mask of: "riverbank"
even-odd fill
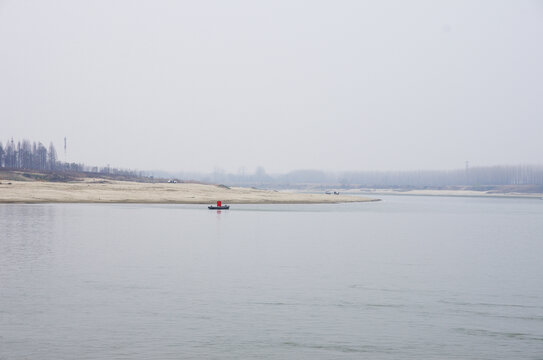
[[[310,194],[236,187],[227,187],[223,185],[213,185],[190,183],[146,183],[123,181],[114,181],[99,179],[85,179],[81,181],[67,182],[22,181],[0,181],[0,203],[163,203],[186,204],[211,204],[218,200],[231,204],[297,204],[359,202],[378,201],[377,198],[347,195]]]
[[[510,192],[488,191],[464,190],[441,190],[431,189],[407,190],[383,189],[362,189],[358,190],[352,190],[345,192],[349,194],[360,194],[365,196],[394,195],[428,196],[466,197],[489,197],[512,198],[543,198],[543,193]]]

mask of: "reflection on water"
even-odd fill
[[[120,205],[74,204],[0,205],[0,359],[49,359],[70,358],[97,359],[262,358],[266,359],[305,358],[319,359],[476,358],[492,359],[539,358],[543,352],[543,266],[540,258],[543,248],[543,202],[523,199],[457,199],[402,196],[375,203],[320,205],[235,205],[228,211],[210,211],[203,205]]]
[[[45,206],[25,205],[23,206],[11,205],[0,206],[1,241],[0,242],[0,264],[4,266],[9,266],[9,264],[16,266],[30,262],[34,262],[40,259],[44,260],[51,255],[51,243],[53,236],[53,231],[59,226],[58,222],[64,218],[58,214],[59,208]]]

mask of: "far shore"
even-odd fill
[[[362,189],[358,190],[351,190],[344,193],[366,195],[374,196],[388,195],[434,196],[459,197],[488,197],[511,198],[543,198],[543,193],[510,192],[485,191],[465,190],[439,190],[429,189],[407,190],[383,189]]]
[[[313,194],[256,189],[252,188],[230,187],[222,185],[213,185],[190,183],[146,183],[86,178],[80,181],[62,182],[28,181],[12,181],[2,180],[0,184],[0,203],[145,203],[168,204],[212,204],[219,200],[227,204],[314,204],[363,202],[377,201],[380,199],[354,195],[339,195]]]

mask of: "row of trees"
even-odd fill
[[[480,185],[543,185],[543,166],[518,165],[510,166],[477,167],[454,170],[430,171],[426,170],[416,171],[366,171],[335,173],[316,170],[299,170],[279,175],[270,175],[261,167],[257,168],[254,174],[247,174],[243,171],[237,174],[229,174],[218,169],[213,174],[183,174],[185,178],[217,183],[226,183],[234,185],[262,185],[274,187],[289,186],[303,184],[340,185],[344,187],[381,187],[407,186],[422,187],[429,186],[433,187],[459,185],[475,186]],[[85,172],[133,177],[149,177],[143,172],[106,167],[88,167],[83,164],[62,162],[58,160],[56,151],[52,142],[47,148],[41,143],[31,142],[27,139],[16,142],[11,138],[4,147],[0,141],[0,168],[47,170]]]
[[[543,185],[543,166],[529,165],[513,165],[509,166],[492,166],[450,170],[389,171],[326,172],[318,170],[298,170],[283,174],[267,174],[262,167],[253,173],[247,174],[243,173],[233,174],[222,171],[216,171],[210,174],[179,174],[183,177],[201,181],[234,185],[251,186],[262,186],[276,188],[303,187],[308,185],[313,186],[335,186],[347,188],[366,187],[429,187],[462,186],[520,185]]]
[[[38,170],[65,171],[82,172],[86,172],[110,175],[117,175],[131,177],[137,177],[148,176],[142,172],[131,170],[112,168],[109,165],[105,167],[90,167],[80,163],[70,163],[59,161],[54,144],[51,142],[48,147],[44,146],[41,142],[32,142],[26,139],[15,142],[12,138],[6,142],[5,147],[0,141],[0,168]]]
[[[428,170],[414,171],[347,172],[340,175],[338,180],[342,184],[355,184],[367,186],[434,186],[434,187],[455,185],[462,186],[466,185],[470,186],[487,185],[543,185],[543,166],[527,165],[507,165],[505,166],[497,166],[475,167],[467,169],[429,171]]]
[[[57,154],[54,146],[51,142],[47,149],[41,142],[31,142],[25,139],[16,143],[11,138],[4,147],[0,141],[0,167],[7,168],[26,169],[49,170],[54,170],[61,165],[57,159]]]

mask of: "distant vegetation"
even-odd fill
[[[449,170],[439,170],[431,171],[427,170],[413,171],[348,172],[341,174],[338,179],[343,184],[353,184],[391,186],[397,185],[402,186],[431,186],[435,187],[444,186],[463,186],[508,185],[543,185],[543,166],[514,165],[516,166],[497,166],[475,167],[465,169]]]
[[[14,170],[30,170],[49,171],[57,173],[62,172],[81,172],[102,175],[106,175],[130,177],[144,177],[145,173],[139,171],[120,169],[107,167],[87,166],[81,163],[71,163],[59,161],[55,147],[51,142],[47,148],[40,142],[32,142],[26,139],[15,142],[12,138],[4,145],[0,141],[0,168]],[[50,176],[44,179],[62,181],[63,176],[56,175],[52,177]]]
[[[323,188],[334,187],[347,189],[354,188],[423,188],[468,187],[475,190],[484,190],[494,186],[532,187],[534,191],[543,191],[543,166],[533,165],[472,167],[463,169],[451,170],[387,171],[326,172],[317,170],[298,170],[283,174],[268,174],[261,166],[252,174],[239,173],[235,174],[227,173],[219,169],[211,174],[154,172],[161,177],[220,184],[274,188]],[[71,178],[67,173],[83,173],[87,176],[113,177],[146,181],[153,181],[152,177],[141,171],[128,170],[106,167],[87,166],[81,163],[71,163],[59,161],[54,145],[50,143],[48,147],[39,142],[30,142],[29,139],[15,142],[12,138],[3,146],[0,141],[0,169],[19,170],[38,170],[47,174],[45,176],[26,173],[25,177],[51,181],[66,181]]]
[[[216,170],[213,174],[177,174],[182,177],[188,177],[206,182],[221,183],[232,185],[251,186],[274,188],[303,188],[334,187],[347,189],[352,188],[437,188],[450,186],[467,187],[476,190],[483,190],[489,186],[523,186],[536,185],[539,189],[543,189],[543,166],[517,165],[519,166],[502,166],[474,167],[465,169],[449,170],[390,171],[362,171],[340,172],[327,172],[316,170],[298,170],[283,174],[269,175],[261,168],[253,174],[231,174]]]

